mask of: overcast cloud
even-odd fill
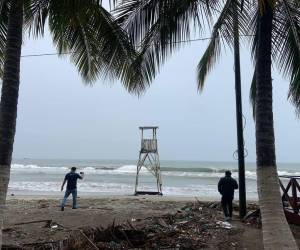
[[[119,82],[111,83],[98,80],[93,87],[85,86],[76,70],[67,57],[50,56],[29,58],[22,58],[20,97],[19,102],[17,130],[14,152],[14,158],[82,158],[105,159],[136,159],[139,151],[140,135],[137,126],[146,125],[159,125],[158,138],[161,158],[167,160],[192,160],[233,161],[232,155],[236,147],[236,131],[233,59],[231,51],[227,50],[220,62],[207,80],[204,93],[198,94],[196,84],[196,66],[206,46],[206,42],[196,42],[174,54],[164,66],[149,90],[140,98],[128,94]],[[274,108],[277,161],[282,162],[299,162],[300,124],[295,115],[294,109],[287,99],[288,81],[282,79],[274,68],[273,74],[274,82]],[[242,48],[242,75],[243,107],[247,123],[245,129],[245,144],[249,154],[246,161],[255,161],[255,134],[249,98],[249,88],[253,70],[247,50]],[[30,54],[56,52],[48,34],[43,40],[33,41],[26,41],[22,54]]]

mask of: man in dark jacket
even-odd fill
[[[230,171],[226,171],[225,173],[225,177],[222,177],[219,181],[218,186],[218,190],[222,196],[221,202],[224,214],[226,220],[231,220],[232,216],[232,203],[234,196],[234,190],[239,188],[236,180],[231,177],[231,173]]]
[[[67,186],[63,200],[61,206],[61,211],[64,211],[64,209],[66,201],[70,194],[72,194],[73,201],[73,205],[72,208],[75,209],[77,208],[77,180],[79,179],[83,179],[84,172],[80,172],[80,176],[77,172],[76,174],[76,167],[72,167],[71,170],[65,177],[61,187],[61,191],[63,191],[65,183],[67,182]]]

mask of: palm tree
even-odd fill
[[[299,103],[295,100],[299,100],[299,92],[293,90],[297,89],[299,82],[296,78],[296,73],[299,69],[299,64],[290,65],[295,59],[297,60],[299,56],[299,47],[296,42],[299,38],[298,26],[299,14],[293,1],[288,2],[284,0],[280,3],[274,4],[267,2],[262,6],[255,6],[254,11],[248,16],[253,16],[250,27],[243,24],[245,35],[254,34],[253,45],[253,55],[255,63],[255,71],[250,92],[254,110],[254,114],[256,129],[257,174],[257,183],[259,199],[263,222],[263,233],[264,245],[266,249],[297,249],[295,241],[290,239],[292,236],[283,213],[277,173],[275,151],[275,143],[272,106],[272,90],[271,67],[272,63],[271,56],[277,62],[280,69],[284,69],[286,74],[291,76],[290,89],[289,97],[294,101],[296,108],[299,109]],[[202,70],[208,67],[212,67],[211,63],[203,57],[198,66],[198,75],[199,85],[203,86],[206,73]],[[212,56],[216,52],[210,52]],[[213,40],[218,37],[213,36]],[[258,83],[260,86],[258,90]]]
[[[239,31],[252,41],[253,47],[253,55],[255,66],[255,73],[252,91],[255,102],[256,145],[257,151],[257,184],[262,217],[264,249],[298,249],[283,212],[276,165],[272,102],[272,86],[271,71],[272,59],[277,62],[279,68],[285,75],[290,77],[290,88],[289,97],[298,109],[300,109],[300,52],[299,34],[300,30],[300,16],[299,5],[296,0],[265,0],[255,1],[246,0],[237,3],[241,6],[238,16]],[[170,0],[123,0],[116,10],[116,14],[119,21],[128,32],[134,43],[142,46],[139,57],[141,63],[146,62],[152,65],[152,72],[154,76],[166,58],[181,45],[180,41],[189,39],[191,26],[198,25],[197,29],[201,31],[205,22],[211,23],[213,14],[219,15],[212,30],[212,38],[198,66],[198,88],[203,89],[206,75],[210,72],[220,55],[221,47],[223,42],[232,46],[234,42],[234,14],[233,10],[234,0],[226,0],[222,2],[199,0],[184,0],[180,1]],[[250,26],[247,24],[253,16]]]
[[[241,98],[241,81],[240,58],[240,27],[244,27],[246,23],[239,23],[249,19],[246,11],[239,13],[238,9],[240,6],[238,1],[235,0],[231,1],[227,1],[214,26],[211,42],[210,42],[208,47],[198,65],[198,88],[201,92],[204,86],[205,78],[213,64],[211,60],[214,60],[215,55],[211,53],[219,53],[220,48],[220,44],[217,44],[222,37],[220,33],[221,27],[227,24],[232,33],[229,36],[224,34],[230,46],[233,47],[234,53],[234,67],[235,81],[236,103],[236,111],[237,133],[238,156],[239,190],[239,195],[240,217],[243,218],[246,214],[246,198],[245,175],[244,149],[243,126],[242,101]],[[224,19],[229,18],[230,16],[230,22],[224,22]]]
[[[0,0],[0,77],[3,78],[0,109],[0,225],[2,233],[3,219],[3,214],[8,186],[16,126],[18,97],[20,80],[20,64],[23,34],[25,30],[35,37],[43,36],[46,22],[48,22],[50,31],[53,37],[53,41],[58,50],[59,54],[70,54],[71,59],[78,69],[86,83],[91,83],[101,76],[120,79],[128,91],[134,93],[139,93],[147,87],[147,83],[152,77],[132,63],[136,60],[136,53],[126,34],[114,21],[112,17],[101,5],[101,1],[93,0]]]

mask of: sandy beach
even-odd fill
[[[75,229],[87,227],[107,227],[113,223],[118,224],[128,221],[135,226],[141,225],[151,218],[160,217],[169,214],[173,214],[183,213],[195,204],[195,197],[189,197],[179,198],[181,197],[118,196],[106,197],[94,199],[90,198],[79,198],[78,202],[79,206],[76,210],[71,209],[70,198],[64,212],[60,211],[59,205],[60,199],[57,197],[50,197],[46,199],[38,196],[33,197],[26,196],[17,198],[11,197],[7,201],[6,219],[4,229],[4,244],[18,246],[40,242],[46,242],[66,239]],[[262,242],[261,229],[255,226],[243,223],[239,220],[237,211],[235,211],[231,229],[213,234],[208,237],[205,248],[210,249],[262,249]],[[223,215],[220,209],[212,208],[207,208],[207,212],[202,214],[210,223],[216,223],[223,220]],[[296,226],[291,226],[299,245],[300,241],[300,228]],[[47,224],[46,219],[58,225],[52,228],[45,226]],[[200,201],[203,206],[212,202],[208,202]],[[26,224],[27,222],[42,221],[40,222]],[[221,244],[225,239],[228,244]]]
[[[142,223],[145,218],[162,216],[168,214],[172,214],[181,213],[187,204],[193,204],[196,198],[160,197],[144,197],[124,196],[106,197],[94,199],[88,198],[79,198],[79,206],[77,210],[72,210],[70,206],[70,200],[64,212],[60,211],[58,197],[54,198],[43,199],[37,196],[33,197],[8,198],[4,234],[4,245],[19,245],[39,242],[54,241],[61,240],[69,236],[75,229],[85,227],[106,227],[112,224],[114,220],[116,224],[129,221],[134,225],[137,223]],[[211,249],[262,249],[261,234],[261,229],[239,222],[237,212],[235,212],[234,219],[232,225],[235,230],[229,233],[228,240],[232,242],[232,246],[224,248],[217,238],[210,238],[207,247]],[[42,220],[51,220],[64,228],[53,228],[45,227],[46,223]],[[215,220],[222,220],[223,216],[220,210],[213,209],[211,213],[215,214]],[[300,239],[300,229],[295,226],[294,231],[297,238]],[[39,220],[43,221],[38,223],[21,224]]]

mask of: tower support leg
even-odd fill
[[[159,156],[157,152],[155,153],[151,152],[145,153],[140,152],[139,156],[139,160],[137,165],[137,169],[135,187],[135,195],[136,195],[143,192],[144,191],[139,192],[138,190],[139,180],[139,175],[140,171],[143,166],[147,168],[148,171],[152,173],[155,178],[156,184],[157,192],[144,192],[145,193],[153,193],[162,195],[162,187],[161,176],[160,167]],[[145,163],[146,161],[151,164],[146,165]]]

